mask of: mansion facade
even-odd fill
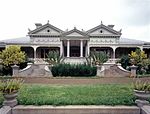
[[[37,23],[35,24],[36,28],[33,30],[29,30],[28,35],[25,37],[19,38],[0,41],[0,50],[2,50],[6,47],[10,45],[19,45],[21,46],[21,50],[25,52],[30,59],[37,60],[37,59],[42,61],[42,60],[46,58],[49,51],[54,51],[58,50],[60,54],[64,59],[64,60],[70,58],[77,58],[81,60],[84,58],[88,57],[91,51],[95,50],[96,51],[102,51],[106,52],[109,57],[110,60],[114,60],[121,57],[122,55],[126,55],[130,53],[131,51],[135,51],[136,48],[140,48],[140,49],[145,51],[148,55],[150,58],[150,43],[142,41],[125,38],[121,38],[121,30],[118,31],[113,29],[114,25],[110,25],[106,26],[101,21],[101,24],[86,31],[82,30],[78,30],[75,26],[72,30],[67,31],[69,30],[64,31],[52,25],[49,22],[43,25],[41,23]]]

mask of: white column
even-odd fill
[[[33,47],[34,49],[34,58],[36,58],[36,51],[37,47]]]
[[[80,40],[80,57],[83,57],[83,40]]]
[[[117,58],[115,56],[116,47],[115,46],[110,48],[114,49],[113,50],[113,59]]]
[[[60,50],[60,56],[64,55],[63,54],[63,41],[61,41]]]
[[[87,56],[91,55],[90,54],[90,52],[89,41],[87,41]]]
[[[36,63],[36,57],[37,59],[36,53],[36,49],[37,51],[38,46],[32,46],[34,50],[34,56],[33,60],[34,58],[34,63]]]
[[[67,57],[70,57],[70,40],[67,40]]]

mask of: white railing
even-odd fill
[[[46,58],[29,58],[30,61],[34,61],[35,64],[48,64],[48,62],[46,62]]]
[[[114,58],[116,59],[109,58],[111,59],[108,59],[107,63],[116,63],[121,59],[117,58]]]

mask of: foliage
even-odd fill
[[[59,53],[59,51],[50,51],[47,55],[47,60],[46,61],[50,64],[59,64],[62,58]]]
[[[107,61],[108,59],[108,57],[106,53],[101,51],[100,52],[94,51],[93,50],[90,54],[90,57],[89,57],[91,61],[92,64],[96,65],[100,65]]]
[[[23,62],[25,62],[25,52],[22,52],[20,48],[20,46],[13,46],[15,45],[7,47],[6,48],[6,49],[0,52],[0,58],[3,65],[8,66],[14,64],[19,64]]]
[[[133,82],[133,86],[135,90],[146,91],[150,91],[150,82],[146,81],[137,80],[134,84]]]
[[[83,64],[56,64],[58,65],[54,65],[51,70],[54,77],[55,76],[95,76],[96,74],[97,68],[89,65]]]
[[[130,64],[130,60],[129,56],[125,55],[123,55],[120,60],[119,63],[121,63],[121,65],[124,69],[128,69],[126,68],[132,64]]]
[[[130,59],[130,63],[135,65],[138,66],[137,71],[137,73],[141,75],[145,74],[150,73],[150,60],[148,57],[147,59],[147,54],[144,53],[146,52],[139,50],[141,49],[136,49],[136,50],[134,53],[132,50],[131,54],[128,55]]]
[[[53,85],[29,84],[25,84],[27,85],[23,85],[19,91],[18,97],[19,105],[52,105],[56,106],[57,105],[135,105],[135,103],[134,102],[136,97],[133,94],[133,90],[131,86],[130,85],[118,84],[105,84],[89,85],[91,84],[83,85]],[[0,97],[0,104],[2,104],[3,98],[1,94]]]
[[[4,94],[10,94],[18,91],[20,88],[23,82],[23,80],[21,79],[5,79],[1,81],[0,84],[0,91]]]
[[[131,63],[135,65],[138,65],[136,64],[140,63],[145,59],[147,59],[147,54],[144,53],[146,52],[139,50],[141,49],[136,49],[135,53],[134,51],[131,51],[131,54],[129,54],[130,60],[131,58]]]

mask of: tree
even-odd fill
[[[20,46],[18,46],[12,45],[14,46],[10,46],[6,47],[6,49],[0,52],[0,56],[1,62],[4,66],[9,66],[13,64],[19,64],[25,62],[25,52],[22,52]]]

